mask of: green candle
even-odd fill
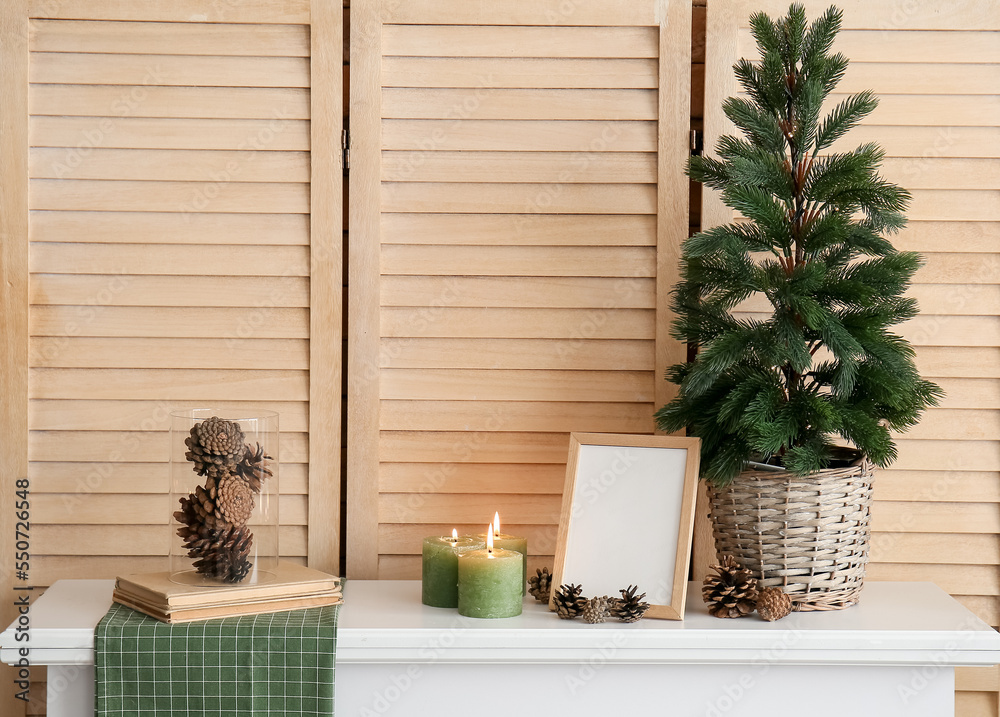
[[[521,585],[523,556],[515,551],[487,547],[487,549],[475,550],[463,553],[458,557],[458,612],[464,616],[480,618],[502,618],[520,615],[522,611],[522,592]]]
[[[526,595],[527,573],[527,538],[506,534],[500,533],[500,521],[498,512],[497,512],[491,525],[493,531],[494,541],[494,547],[506,550],[516,551],[522,554],[522,595]],[[479,540],[485,543],[487,536],[484,534],[476,536]]]
[[[453,537],[440,537],[434,536],[425,538],[423,542],[422,595],[423,604],[435,607],[458,607],[458,555],[464,552],[485,547],[485,542],[469,537],[457,538],[457,531],[453,531]]]

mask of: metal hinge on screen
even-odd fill
[[[701,155],[703,151],[704,141],[703,133],[698,130],[692,129],[690,135],[690,150],[692,155]]]
[[[343,153],[342,160],[342,165],[344,169],[350,169],[350,137],[348,128],[342,131],[342,149]]]

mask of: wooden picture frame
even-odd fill
[[[645,617],[683,620],[691,548],[699,467],[700,439],[683,437],[587,433],[571,433],[552,584],[581,583],[585,596],[606,595],[617,597],[621,588],[635,584],[651,606]],[[554,609],[554,590],[549,607]]]

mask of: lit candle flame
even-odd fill
[[[487,534],[487,546],[488,554],[492,555],[493,551],[494,543],[494,535],[493,537],[494,527],[491,522]]]
[[[456,530],[453,527],[451,539],[449,539],[453,542],[457,542],[458,538],[457,528]]]
[[[496,512],[492,525],[495,536],[499,537],[501,533],[500,528],[500,521],[499,514],[500,513]]]

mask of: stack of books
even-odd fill
[[[272,580],[250,585],[195,586],[178,584],[171,581],[169,572],[134,574],[117,578],[113,596],[114,601],[167,623],[177,623],[216,618],[284,611],[339,604],[342,600],[341,579],[294,563],[279,563]]]

